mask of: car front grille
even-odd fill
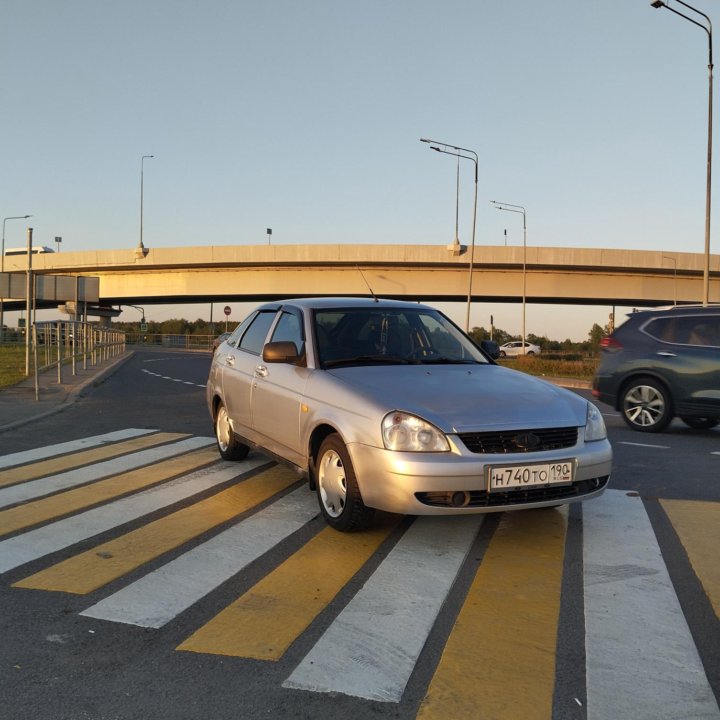
[[[578,498],[605,488],[609,480],[609,476],[595,478],[576,482],[570,485],[554,486],[546,486],[502,492],[472,491],[465,492],[461,490],[453,491],[421,492],[415,493],[415,497],[423,504],[435,507],[462,508],[500,507],[514,505],[532,504],[538,502],[555,501],[562,502]],[[458,495],[465,495],[466,501],[460,506],[452,500]]]
[[[461,433],[457,435],[470,452],[481,454],[495,454],[537,452],[572,447],[577,444],[578,428],[572,427],[520,430],[512,430],[470,433]]]

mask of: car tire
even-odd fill
[[[713,418],[709,418],[691,417],[681,416],[681,419],[689,428],[701,430],[711,429],[717,426],[720,420]]]
[[[506,356],[506,352],[502,350],[500,350],[499,355],[500,358],[505,358]]]
[[[531,351],[527,351],[526,354],[527,356],[531,356],[535,355],[534,351],[530,350]]]
[[[328,525],[339,531],[346,532],[361,530],[369,526],[374,514],[374,510],[365,506],[360,493],[351,459],[344,443],[338,434],[334,433],[325,438],[320,447],[316,464],[316,481],[318,501],[323,515]]]
[[[217,408],[215,420],[215,434],[218,450],[221,456],[225,460],[241,460],[246,458],[249,452],[249,447],[239,441],[233,432],[227,411],[223,403],[220,402]]]
[[[668,390],[659,382],[649,377],[641,377],[633,380],[624,386],[621,398],[621,413],[626,424],[634,430],[651,433],[660,432],[668,426],[673,416],[672,402]]]

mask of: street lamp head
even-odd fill
[[[653,0],[653,2],[651,2],[651,7],[658,9],[666,6],[666,3],[662,0]]]

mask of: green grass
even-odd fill
[[[551,360],[533,356],[534,357],[520,357],[503,359],[498,362],[507,367],[519,370],[537,376],[569,378],[587,380],[592,379],[599,363],[598,359],[590,358],[579,360]]]
[[[0,388],[11,386],[19,382],[25,378],[25,345],[8,345],[0,345]]]

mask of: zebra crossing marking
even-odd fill
[[[177,650],[277,661],[337,594],[373,555],[399,523],[399,516],[388,516],[382,523],[378,523],[371,529],[358,533],[340,533],[330,528],[324,529],[277,568],[178,646]]]
[[[32,530],[0,542],[0,573],[10,570],[54,552],[68,547],[106,531],[115,529],[125,523],[132,521],[221,484],[268,462],[265,457],[256,456],[239,463],[223,463],[203,469],[164,484],[68,518]]]
[[[35,449],[17,452],[0,456],[0,470],[65,454],[127,439],[156,432],[156,430],[130,428],[126,429],[51,445]]]
[[[542,720],[552,717],[556,650],[567,521],[567,506],[557,510],[550,509],[504,514],[492,538],[454,625],[417,717],[423,720],[481,717],[494,720]],[[523,692],[514,692],[512,704],[508,702],[508,678],[516,689],[521,687]]]
[[[382,702],[399,702],[405,687],[442,605],[475,538],[483,519],[482,515],[422,517],[416,519],[371,577],[345,608],[285,682],[282,687],[322,692],[336,692]]]
[[[104,501],[110,501],[152,485],[156,485],[209,464],[217,462],[218,456],[216,449],[202,449],[155,464],[151,468],[145,467],[115,476],[57,494],[0,511],[0,535],[4,535],[97,505]]]
[[[14,468],[4,472],[0,481],[0,486],[9,486],[58,474],[64,471],[69,471],[101,461],[107,460],[182,438],[188,438],[187,434],[176,434],[160,434],[146,435],[114,444],[108,444],[69,455],[65,455]]]
[[[695,501],[671,500],[661,500],[660,503],[668,516],[688,555],[690,562],[708,597],[717,617],[720,617],[720,564],[717,556],[720,545],[720,503],[711,503]]]
[[[304,487],[300,487],[249,518],[240,522],[206,542],[124,588],[82,612],[84,616],[147,627],[160,628],[235,574],[314,518],[319,512],[317,498]]]
[[[6,507],[20,502],[24,502],[114,475],[158,462],[214,443],[214,438],[206,437],[188,437],[182,434],[167,433],[160,436],[166,442],[186,438],[178,441],[140,451],[127,455],[19,484],[0,490],[0,507]]]
[[[297,476],[288,469],[274,467],[214,495],[168,515],[44,570],[15,584],[20,587],[56,590],[78,594],[87,594],[118,578],[260,503],[297,482]],[[218,457],[216,451],[205,451]]]
[[[614,718],[632,718],[636,720],[675,720],[681,717],[720,719],[720,713],[666,567],[655,535],[641,499],[617,490],[611,490],[583,505],[584,596],[586,635],[587,720],[608,720]]]

